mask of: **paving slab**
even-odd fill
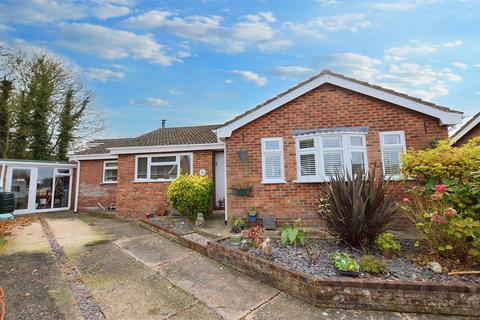
[[[68,217],[70,218],[58,219],[47,218],[46,219],[55,237],[66,253],[82,250],[86,244],[107,240],[106,234],[101,231],[93,229],[86,223],[74,217]]]
[[[115,243],[121,248],[129,253],[129,254],[149,267],[153,267],[167,262],[185,258],[187,256],[194,253],[190,250],[171,241],[151,233],[147,235],[135,238],[131,240],[117,240]]]
[[[177,285],[190,293],[221,315],[226,319],[239,319],[272,297],[279,292],[278,290],[233,270],[195,252],[181,260],[173,261],[155,268],[157,272]]]
[[[187,310],[191,308],[197,308],[197,319],[210,318],[213,312],[207,308],[199,309],[196,305],[200,302],[192,296],[157,274],[151,269],[127,254],[113,243],[107,243],[90,247],[89,250],[76,257],[75,261],[77,267],[83,276],[85,283],[108,319],[165,319],[175,315],[188,314]]]
[[[22,252],[50,252],[50,246],[46,237],[43,232],[42,226],[39,221],[35,221],[30,224],[26,226],[17,226],[12,229],[12,234],[5,238],[7,242],[5,246],[0,249],[0,254],[8,254]]]

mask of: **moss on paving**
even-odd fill
[[[3,237],[0,236],[0,248],[4,247],[7,243],[7,240]]]

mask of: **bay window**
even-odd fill
[[[161,155],[136,156],[135,175],[135,181],[172,181],[180,175],[192,175],[192,154],[177,154]]]
[[[339,171],[345,173],[354,174],[367,171],[367,158],[365,136],[364,134],[322,134],[311,134],[296,136],[297,174],[297,182],[320,182],[329,181],[330,177]]]

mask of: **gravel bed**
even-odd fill
[[[179,218],[171,218],[169,219],[150,219],[150,222],[154,223],[164,228],[166,228],[171,230],[177,233],[182,235],[187,234],[194,232],[193,227],[194,226],[185,219]]]
[[[201,235],[197,233],[193,233],[182,236],[182,237],[195,242],[203,246],[207,246],[207,242],[212,239],[205,236]]]
[[[317,276],[341,276],[333,265],[330,260],[330,254],[335,251],[345,252],[359,262],[361,256],[368,254],[381,259],[385,259],[376,248],[372,248],[364,252],[348,246],[341,242],[335,240],[315,239],[311,239],[308,246],[314,247],[316,251],[321,253],[316,263],[310,264],[307,252],[304,247],[285,246],[278,240],[272,240],[272,253],[271,260],[294,270]],[[411,254],[418,250],[414,245],[415,241],[405,240],[400,241],[402,247],[402,251],[399,257],[389,260],[385,260],[388,267],[388,272],[383,275],[374,275],[366,273],[361,274],[361,278],[372,278],[390,280],[429,281],[438,282],[450,281],[465,282],[480,284],[480,277],[477,275],[468,275],[456,276],[445,274],[438,274],[425,267],[413,263],[403,257],[407,252]],[[248,253],[259,256],[263,256],[261,249],[249,248]],[[235,248],[239,248],[227,240],[222,243]]]

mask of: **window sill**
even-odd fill
[[[148,179],[143,180],[133,180],[134,183],[147,183],[164,182],[171,182],[175,180],[175,179]]]
[[[324,183],[329,181],[325,180],[307,180],[297,179],[299,180],[295,180],[292,182],[297,183]]]
[[[117,181],[104,181],[100,184],[108,184],[106,185],[111,184],[117,184]]]
[[[262,181],[261,184],[284,184],[288,183],[284,180],[279,180],[281,181]]]

